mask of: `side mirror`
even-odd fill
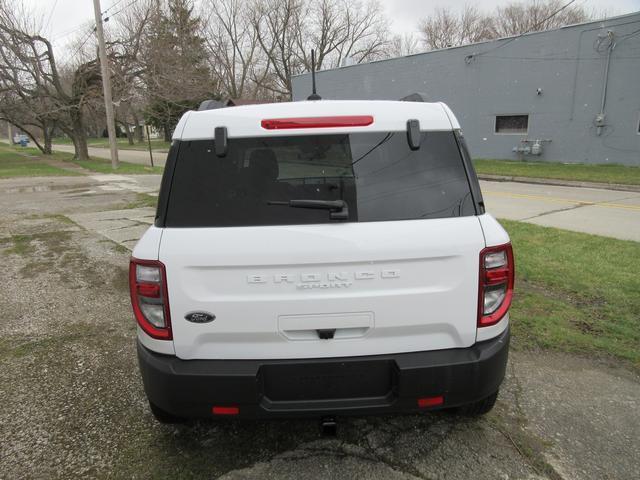
[[[214,134],[215,152],[218,157],[222,157],[226,156],[228,149],[227,127],[216,127]]]
[[[420,142],[421,138],[420,125],[419,120],[415,119],[407,120],[407,139],[410,149],[414,151],[420,149]]]

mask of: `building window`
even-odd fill
[[[497,115],[495,122],[495,134],[527,134],[528,130],[528,115]]]

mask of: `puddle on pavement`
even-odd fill
[[[39,185],[15,187],[7,188],[0,191],[3,193],[9,194],[28,193],[37,193],[53,191],[62,191],[66,190],[72,193],[82,193],[90,191],[91,184],[60,185],[48,184],[50,185]]]

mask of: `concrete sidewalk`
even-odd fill
[[[640,241],[640,192],[628,192],[600,189],[504,182],[496,182],[480,181],[487,211],[496,217],[526,222],[541,225],[629,240]]]

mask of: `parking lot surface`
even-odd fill
[[[0,256],[2,260],[0,302],[3,320],[0,326],[0,478],[216,478],[455,479],[631,479],[640,477],[640,380],[637,373],[611,363],[563,354],[527,350],[516,342],[511,354],[507,377],[495,410],[477,420],[445,413],[339,419],[337,437],[322,437],[317,420],[196,422],[178,426],[157,425],[147,407],[135,358],[135,326],[128,299],[127,270],[129,250],[154,216],[146,195],[154,194],[159,176],[96,176],[0,180]]]

